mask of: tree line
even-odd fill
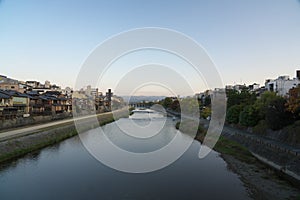
[[[290,89],[288,97],[284,97],[278,96],[275,92],[266,91],[259,96],[251,92],[246,88],[239,91],[231,89],[226,90],[227,100],[227,109],[226,122],[232,124],[239,124],[246,127],[253,127],[261,123],[265,124],[269,128],[273,130],[278,130],[284,127],[294,123],[295,121],[300,120],[300,86]]]
[[[226,123],[230,124],[238,124],[247,127],[255,127],[260,123],[273,130],[279,130],[295,122],[300,120],[300,85],[295,88],[290,89],[289,94],[285,97],[278,96],[275,92],[266,91],[258,96],[256,93],[252,92],[246,87],[240,91],[232,89],[226,89],[227,103]],[[211,98],[208,92],[203,96],[198,98],[198,103],[196,107],[194,103],[192,103],[195,97],[187,97],[182,99],[167,97],[159,103],[165,108],[180,113],[180,105],[184,105],[189,106],[184,109],[192,111],[198,109],[200,110],[200,116],[206,119],[211,116]]]

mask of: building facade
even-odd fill
[[[276,79],[267,79],[265,82],[265,86],[266,90],[274,92],[281,96],[287,96],[289,92],[289,90],[298,86],[299,84],[300,86],[300,71],[298,70],[297,69],[296,76],[298,76],[292,79],[291,80],[289,76],[280,76]]]

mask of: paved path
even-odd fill
[[[0,141],[3,141],[9,139],[26,135],[31,134],[38,131],[42,129],[48,128],[54,126],[65,124],[72,124],[74,121],[73,117],[72,119],[68,119],[56,121],[38,125],[36,125],[24,128],[20,128],[8,131],[2,132],[0,134]],[[89,116],[85,116],[76,118],[76,120],[80,120],[87,119],[94,117],[96,115],[87,115]],[[98,116],[106,114],[109,114],[107,113],[102,113],[97,115]]]

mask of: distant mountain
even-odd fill
[[[165,96],[121,96],[124,100],[126,102],[132,103],[136,103],[144,101],[158,101],[163,99],[167,97]]]

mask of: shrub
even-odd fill
[[[244,107],[243,111],[240,113],[239,117],[239,121],[241,125],[249,127],[249,126],[251,127],[256,126],[259,120],[259,114],[255,107],[251,105],[252,106],[248,106]]]
[[[240,113],[241,112],[243,107],[239,105],[235,105],[231,107],[230,107],[227,112],[226,119],[227,122],[230,123],[237,124],[239,123],[239,119]]]
[[[278,130],[281,129],[289,124],[290,124],[294,121],[292,121],[291,113],[287,112],[285,108],[286,101],[285,99],[281,97],[277,97],[276,99],[271,100],[267,107],[266,114],[266,120],[268,127],[274,130]]]

